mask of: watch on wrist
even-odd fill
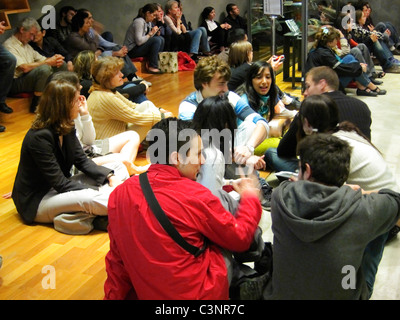
[[[255,154],[254,153],[255,148],[254,147],[250,145],[246,145],[246,146],[249,150],[251,153],[251,154]]]
[[[112,172],[107,175],[107,180],[108,180],[113,176],[114,176],[116,175]]]

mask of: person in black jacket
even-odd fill
[[[206,6],[201,13],[202,19],[201,27],[205,27],[210,43],[211,48],[213,43],[222,53],[227,45],[227,41],[228,31],[232,26],[227,23],[221,24],[215,20],[216,13],[214,7]]]
[[[305,83],[305,89],[303,93],[304,97],[321,94],[325,94],[331,97],[336,103],[339,109],[339,121],[349,121],[356,125],[367,138],[371,141],[371,125],[372,121],[371,116],[371,112],[367,104],[359,99],[345,95],[339,91],[339,80],[337,74],[329,67],[322,66],[313,68],[306,74]]]
[[[337,41],[340,36],[339,31],[330,26],[322,26],[315,35],[315,42],[313,47],[308,54],[305,69],[307,73],[311,68],[319,66],[328,66],[335,70],[339,77],[342,88],[346,88],[347,86],[352,80],[356,82],[357,86],[357,95],[364,96],[374,96],[386,94],[386,90],[381,89],[371,82],[371,81],[366,74],[367,68],[366,64],[361,64],[352,55],[348,55],[341,59],[337,56],[333,50],[337,46]]]
[[[313,68],[306,74],[304,97],[323,94],[328,96],[336,102],[339,110],[339,122],[348,121],[356,125],[359,130],[370,140],[371,138],[371,112],[368,106],[362,101],[356,98],[348,96],[339,91],[339,79],[336,73],[329,67],[322,66]],[[295,172],[298,166],[298,161],[296,154],[298,140],[299,120],[297,115],[292,122],[289,129],[281,140],[277,148],[272,148],[268,149],[265,155],[265,159],[268,166],[275,171],[288,171]]]
[[[228,24],[232,26],[232,30],[237,29],[243,29],[247,35],[247,20],[244,18],[240,16],[240,11],[239,7],[235,4],[233,3],[229,3],[226,7],[227,16],[226,17],[223,22]]]
[[[82,100],[79,82],[74,85],[69,80],[59,79],[50,82],[46,87],[40,100],[36,117],[22,144],[20,161],[12,193],[12,197],[18,212],[25,224],[41,223],[53,223],[56,230],[69,234],[87,234],[94,228],[92,222],[96,216],[107,216],[107,209],[108,197],[114,186],[119,185],[122,179],[115,177],[112,169],[96,165],[93,161],[87,158],[76,135],[73,120],[79,115],[79,108]],[[83,173],[71,178],[71,169],[73,165]]]

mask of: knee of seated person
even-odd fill
[[[8,54],[6,59],[3,59],[2,64],[4,64],[4,68],[15,68],[17,61],[16,57],[14,55],[10,54]],[[1,57],[4,58],[4,57],[5,56]]]
[[[198,30],[202,30],[200,31],[204,34],[207,34],[207,32],[205,28],[206,27],[199,27]]]
[[[269,148],[265,153],[265,160],[272,168],[273,161],[274,163],[274,158],[278,157],[277,156],[277,148]]]
[[[35,69],[34,69],[38,76],[39,77],[45,77],[47,79],[53,72],[52,67],[46,64],[41,66],[40,66]]]
[[[139,142],[140,138],[139,134],[136,131],[130,130],[126,131],[124,133],[129,141],[135,141]]]

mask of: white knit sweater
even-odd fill
[[[373,147],[370,143],[355,132],[340,131],[334,134],[337,137],[348,142],[352,148],[349,179],[346,183],[358,185],[363,189],[367,191],[378,190],[385,188],[398,192],[400,189],[394,176],[380,152]]]

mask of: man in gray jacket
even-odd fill
[[[400,218],[400,194],[386,189],[373,192],[365,192],[355,186],[344,185],[349,173],[351,150],[347,143],[331,135],[317,134],[305,138],[299,145],[300,164],[299,181],[285,181],[273,192],[271,206],[273,241],[274,248],[272,281],[264,292],[264,299],[368,299],[370,295],[365,276],[371,267],[363,259],[365,249],[368,243],[391,229]]]

